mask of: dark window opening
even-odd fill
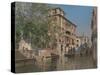
[[[65,33],[70,35],[71,33],[69,31],[65,31],[67,32]]]

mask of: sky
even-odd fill
[[[80,6],[66,5],[54,5],[54,7],[59,7],[64,10],[65,14],[65,17],[68,19],[77,26],[77,30],[76,28],[77,31],[76,32],[79,36],[84,34],[85,35],[89,37],[91,36],[91,25],[92,11],[93,7],[89,6]]]

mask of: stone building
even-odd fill
[[[87,36],[83,35],[78,37],[80,38],[80,44],[82,45],[90,43],[89,42],[89,38]]]
[[[92,33],[91,38],[92,44],[92,48],[90,48],[94,51],[92,51],[93,55],[94,64],[96,67],[97,61],[97,8],[95,6],[93,9],[92,16],[91,27]]]
[[[76,46],[76,36],[75,31],[76,33],[76,28],[77,26],[65,17],[65,15],[64,11],[60,8],[53,8],[55,9],[51,9],[50,12],[50,16],[52,19],[52,26],[54,26],[58,29],[56,31],[58,32],[54,32],[56,36],[57,40],[57,47],[58,53],[62,54],[61,53],[63,52],[66,53],[64,52],[68,53],[68,51],[74,49]]]
[[[81,51],[83,55],[84,53],[84,55],[88,53],[87,52],[89,53],[90,49],[90,43],[91,45],[90,41],[89,37],[88,37],[84,35],[80,36],[77,36],[76,39],[76,47],[75,48],[76,54],[80,54]]]
[[[81,43],[81,40],[79,36],[76,36],[76,49],[80,47]]]

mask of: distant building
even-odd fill
[[[89,38],[88,37],[83,35],[83,36],[78,37],[80,38],[80,42],[82,46],[83,45],[87,43],[88,45],[89,41]]]
[[[76,41],[76,49],[79,49],[80,47],[80,49],[85,46],[88,48],[90,48],[90,42],[89,37],[88,37],[84,35],[80,36],[77,36]]]
[[[81,43],[81,40],[79,36],[77,36],[76,39],[76,48],[80,47]]]
[[[19,43],[19,47],[18,50],[32,50],[31,43],[26,42],[24,39],[21,39]]]
[[[92,33],[91,38],[92,44],[92,48],[91,48],[93,51],[92,50],[93,54],[93,58],[95,66],[97,63],[97,8],[95,6],[93,9],[92,16],[91,27]]]

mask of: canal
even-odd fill
[[[34,64],[25,65],[20,67],[16,67],[16,72],[22,73],[25,72],[39,72],[50,71],[54,71],[67,70],[71,70],[82,69],[86,69],[95,68],[95,66],[93,66],[93,63],[91,55],[77,56],[78,55],[69,57],[62,56],[57,59],[53,60],[49,59],[42,62],[38,62],[42,65],[41,66]]]

